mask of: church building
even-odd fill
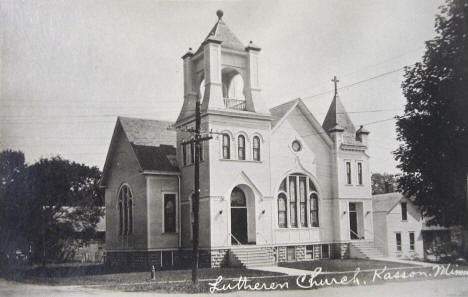
[[[106,219],[106,263],[111,266],[159,266],[165,268],[190,265],[192,242],[192,198],[194,186],[194,146],[186,143],[193,135],[188,131],[195,126],[195,105],[197,100],[201,100],[201,129],[207,133],[214,132],[212,140],[202,142],[200,159],[200,264],[206,267],[229,265],[251,266],[325,258],[347,258],[364,243],[373,244],[373,227],[371,185],[367,147],[368,132],[362,126],[356,130],[338,96],[335,77],[335,93],[323,124],[318,122],[301,99],[296,99],[272,108],[267,107],[268,98],[262,97],[259,68],[261,48],[250,41],[246,46],[235,36],[222,19],[222,11],[217,11],[218,21],[196,51],[189,50],[182,58],[184,67],[184,102],[176,122],[118,117],[105,163],[101,184],[105,189]]]

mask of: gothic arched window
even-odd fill
[[[253,160],[258,161],[260,161],[260,138],[258,136],[254,136],[252,142],[253,140],[252,150],[253,148]]]
[[[319,221],[318,196],[315,186],[310,178],[302,174],[293,174],[284,178],[280,186],[277,197],[278,201],[278,225],[280,228],[291,227],[319,227]]]
[[[245,152],[245,137],[243,135],[239,135],[238,138],[238,159],[240,160],[244,160],[246,159]]]
[[[119,225],[119,235],[128,235],[133,233],[133,196],[131,190],[129,186],[124,184],[119,191],[118,197]]]
[[[222,143],[223,155],[223,159],[230,159],[230,138],[229,134],[226,134],[226,133],[222,135]]]

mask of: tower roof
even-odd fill
[[[332,81],[334,84],[334,97],[326,116],[322,126],[324,130],[328,133],[332,132],[341,131],[348,135],[352,135],[351,140],[355,136],[356,130],[347,113],[339,97],[337,84],[339,81],[335,75]]]
[[[221,43],[222,47],[240,51],[244,51],[245,47],[241,41],[233,33],[222,19],[223,12],[219,10],[217,12],[218,20],[207,36],[204,40],[201,45],[196,52],[197,53],[203,50],[203,46],[205,42],[209,39],[214,39],[222,42]]]
[[[337,126],[341,127],[345,133],[355,134],[356,130],[343,105],[338,95],[336,94],[333,99],[326,116],[324,121],[322,125],[325,131],[329,131]]]

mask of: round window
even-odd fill
[[[292,148],[294,152],[298,152],[301,151],[302,147],[300,142],[296,140],[295,139],[292,143]]]

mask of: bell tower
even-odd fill
[[[261,89],[259,75],[259,54],[262,49],[251,42],[246,46],[235,36],[223,20],[223,12],[218,9],[217,14],[218,20],[198,49],[194,53],[191,48],[182,58],[184,65],[184,104],[177,120],[178,124],[194,116],[195,104],[196,100],[200,99],[202,103],[201,108],[202,113],[210,111],[233,112],[245,112],[269,115],[269,112],[261,97]]]

